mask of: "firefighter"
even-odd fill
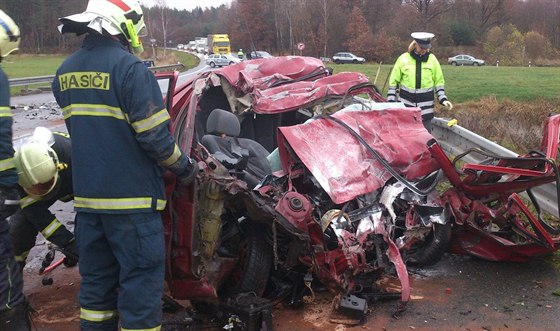
[[[391,73],[387,95],[388,102],[402,101],[408,107],[419,107],[421,111],[423,124],[429,132],[433,131],[431,121],[434,116],[434,92],[440,104],[451,109],[453,106],[445,94],[444,82],[444,78],[440,64],[435,56],[430,52],[431,48],[431,41],[434,36],[432,33],[422,32],[415,32],[410,35],[413,39],[408,48],[408,51],[397,58]]]
[[[162,314],[161,299],[163,293],[165,262],[164,234],[161,213],[166,204],[163,177],[164,168],[177,175],[179,185],[189,185],[197,173],[197,164],[179,149],[169,129],[170,118],[163,101],[162,93],[155,77],[133,53],[140,54],[143,49],[139,37],[144,36],[146,29],[140,4],[137,0],[89,0],[85,12],[58,19],[61,33],[86,34],[81,48],[68,57],[57,70],[52,86],[54,96],[61,108],[72,142],[72,170],[76,216],[75,233],[80,261],[81,284],[78,296],[80,307],[80,327],[86,330],[117,330],[119,326],[124,330],[160,330]]]
[[[71,142],[68,134],[59,132],[51,132],[45,128],[41,128],[48,136],[48,140],[39,142],[36,139],[19,147],[15,154],[15,161],[21,188],[20,192],[22,197],[20,205],[21,209],[10,218],[10,233],[16,259],[22,270],[30,250],[34,247],[38,233],[42,234],[44,238],[58,246],[66,256],[64,261],[67,268],[76,265],[78,255],[77,248],[73,233],[66,228],[49,209],[57,201],[67,202],[73,199],[71,163]]]
[[[243,59],[244,54],[242,49],[239,49],[238,53],[238,57],[239,59]]]
[[[21,271],[17,266],[12,247],[9,232],[9,225],[6,218],[16,212],[19,207],[20,199],[17,188],[18,178],[13,157],[14,151],[12,144],[12,127],[13,121],[10,103],[10,95],[9,82],[3,70],[0,67],[0,330],[30,330],[27,302],[22,292],[23,282]],[[9,16],[0,9],[0,62],[5,57],[18,50],[20,38],[19,28]]]

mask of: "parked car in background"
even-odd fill
[[[229,65],[240,62],[240,59],[234,57],[230,54],[210,54],[206,60],[206,64],[213,68],[217,66],[221,67]]]
[[[448,58],[448,63],[452,65],[467,65],[476,66],[485,65],[485,61],[483,60],[474,58],[473,56],[461,54],[462,55],[458,55]]]
[[[361,63],[365,63],[365,58],[356,56],[352,53],[348,52],[339,52],[335,54],[334,55],[332,59],[336,64],[345,63],[356,63],[354,64]]]
[[[247,59],[251,59],[268,58],[272,58],[273,56],[269,53],[265,51],[251,51],[246,54]]]

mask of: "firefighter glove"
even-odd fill
[[[19,208],[20,201],[20,197],[18,191],[14,186],[9,188],[4,188],[0,190],[0,220],[3,220],[13,215]]]
[[[73,238],[71,241],[62,248],[62,252],[64,253],[65,257],[63,262],[66,267],[72,267],[76,265],[77,265],[79,256],[77,247],[76,242]]]
[[[199,169],[197,162],[193,159],[189,158],[189,162],[186,168],[183,173],[179,176],[178,180],[180,185],[183,186],[187,186],[191,184],[196,177],[197,173],[198,173]]]
[[[453,106],[451,102],[447,100],[446,100],[442,102],[442,105],[448,108],[450,109],[448,110],[452,110],[453,108]]]

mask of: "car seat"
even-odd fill
[[[251,188],[255,187],[261,179],[272,172],[270,164],[267,159],[269,153],[264,147],[254,140],[238,137],[240,133],[240,123],[236,115],[228,111],[221,109],[214,109],[208,117],[206,125],[206,133],[202,138],[201,143],[206,149],[229,169],[240,171],[244,175],[243,178]]]

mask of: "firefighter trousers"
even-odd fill
[[[25,303],[25,298],[22,292],[23,286],[23,280],[21,271],[16,262],[13,253],[12,245],[9,230],[10,226],[6,220],[2,219],[0,222],[0,315],[4,314],[7,311],[12,309],[18,305]],[[3,330],[3,326],[0,325],[0,330]]]
[[[76,219],[75,232],[80,258],[79,270],[82,278],[78,298],[81,309],[80,324],[82,330],[117,330],[119,321],[123,330],[160,330],[162,314],[161,299],[163,292],[165,264],[165,251],[163,226],[160,213],[114,214],[101,214],[77,212]]]

